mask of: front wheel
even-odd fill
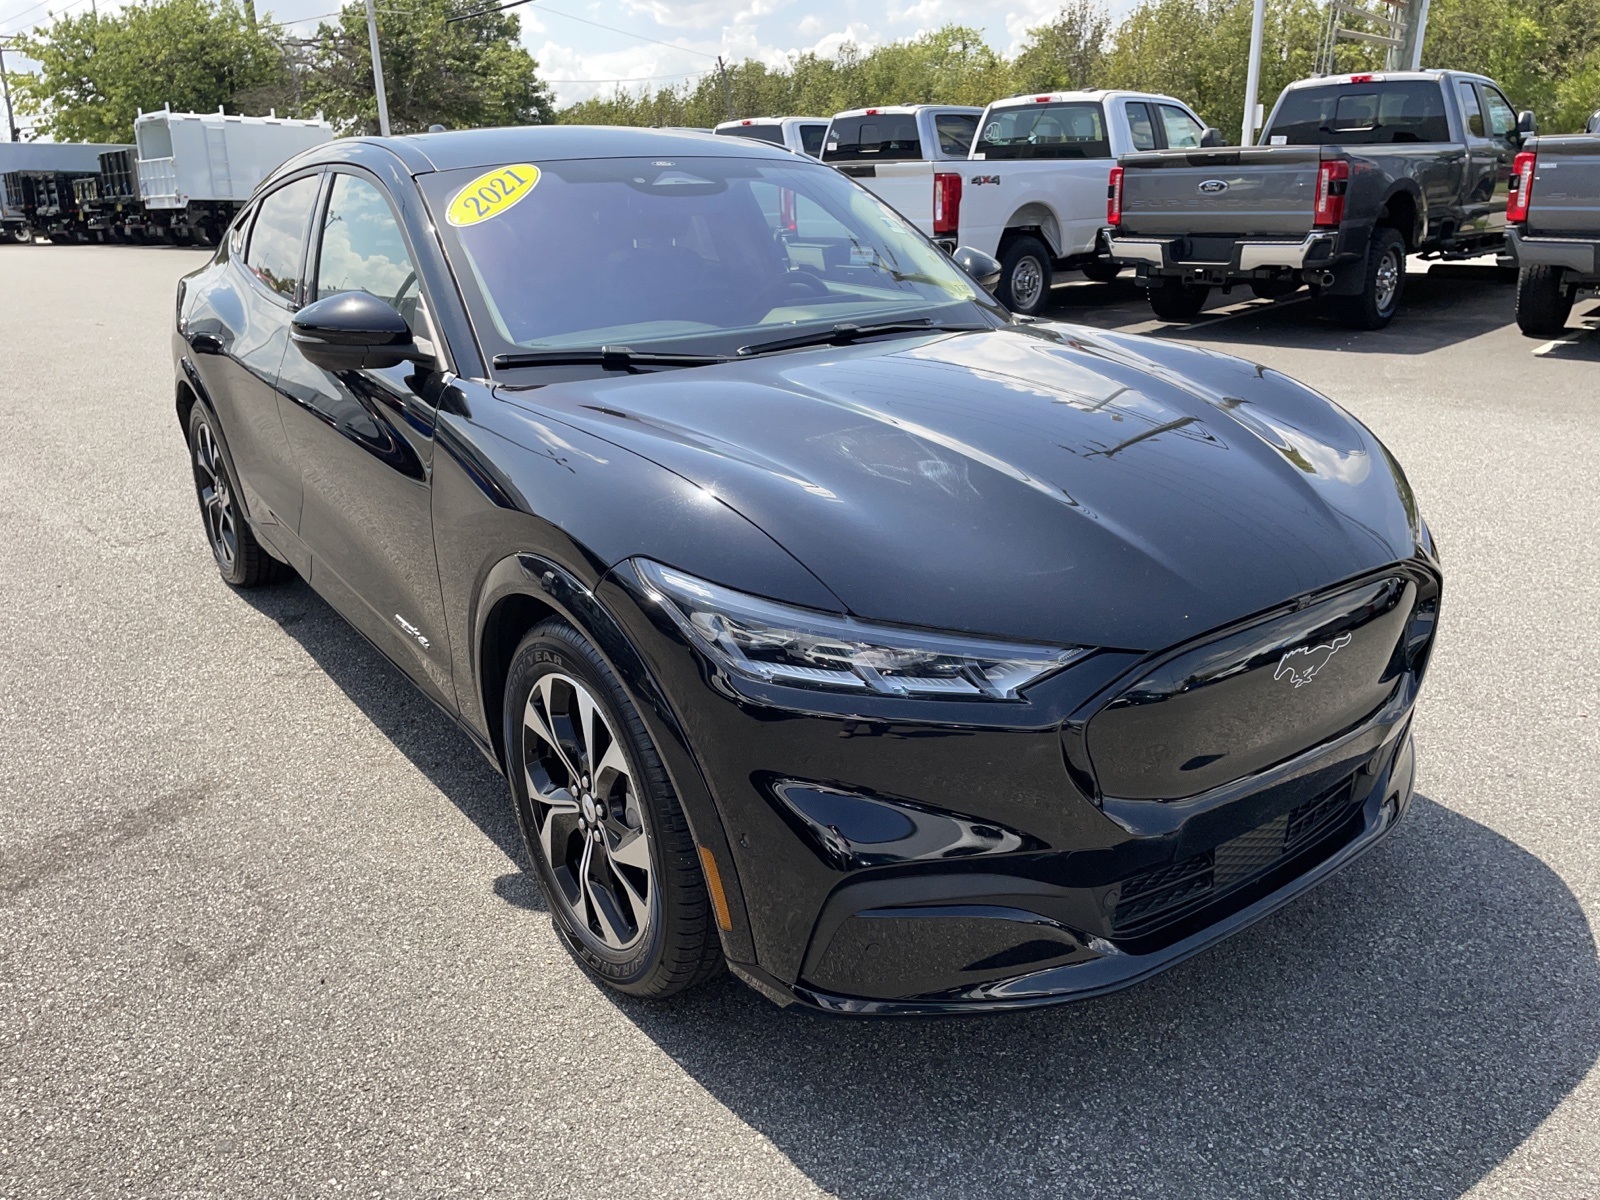
[[[1001,278],[994,295],[1012,312],[1024,315],[1037,315],[1046,307],[1049,297],[1052,272],[1052,259],[1048,248],[1039,240],[1030,236],[1013,238],[1001,256]]]
[[[1531,265],[1521,268],[1518,277],[1516,304],[1516,319],[1519,329],[1526,336],[1544,339],[1561,336],[1573,306],[1572,294],[1565,285],[1563,268],[1544,265]]]
[[[1150,304],[1157,318],[1163,321],[1175,323],[1189,323],[1199,315],[1209,296],[1210,286],[1203,284],[1191,284],[1175,278],[1162,276],[1150,278],[1148,291]]]
[[[610,667],[581,633],[557,618],[533,628],[517,649],[508,676],[504,726],[511,790],[534,869],[556,929],[571,952],[605,984],[623,993],[650,998],[666,998],[704,981],[722,966],[722,953],[695,845],[665,770],[638,713]]]
[[[1364,265],[1361,290],[1358,295],[1336,298],[1334,315],[1349,327],[1367,330],[1378,330],[1387,326],[1397,311],[1403,295],[1406,271],[1406,250],[1404,240],[1397,230],[1387,227],[1378,227],[1373,232]]]

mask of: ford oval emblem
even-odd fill
[[[1226,191],[1230,185],[1227,182],[1219,179],[1212,179],[1201,182],[1198,186],[1199,191],[1206,194],[1217,194]]]

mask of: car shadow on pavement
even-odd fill
[[[524,849],[503,778],[493,769],[462,730],[303,581],[295,579],[282,585],[237,592],[237,596],[280,625],[396,748],[519,868],[525,864]],[[497,882],[496,890],[511,903],[544,910],[530,876],[525,888],[519,871]]]
[[[621,1001],[630,1018],[722,1103],[765,1136],[819,1187],[844,1199],[1032,1195],[1189,1200],[1302,1195],[1351,1199],[1460,1195],[1507,1157],[1557,1107],[1600,1057],[1600,971],[1591,930],[1575,897],[1549,867],[1499,834],[1420,796],[1396,835],[1345,872],[1275,916],[1165,975],[1113,996],[1031,1013],[938,1020],[853,1020],[778,1009],[729,979],[664,1007]]]

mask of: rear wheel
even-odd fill
[[[1048,248],[1037,238],[1022,235],[1009,242],[1001,258],[1001,278],[995,293],[1000,302],[1013,312],[1025,315],[1036,315],[1045,308],[1049,297],[1052,268],[1052,261]]]
[[[260,545],[243,516],[238,497],[238,488],[221,449],[221,443],[209,413],[202,404],[196,402],[190,415],[189,438],[195,486],[208,541],[222,578],[233,587],[250,588],[278,581],[288,576],[291,569],[273,557]]]
[[[1405,280],[1406,252],[1404,240],[1396,229],[1378,226],[1373,232],[1364,266],[1361,291],[1358,295],[1333,298],[1334,315],[1343,323],[1353,328],[1369,330],[1383,329],[1393,319],[1403,295]]]
[[[1518,277],[1516,307],[1516,321],[1522,333],[1528,337],[1553,338],[1562,335],[1573,304],[1572,295],[1565,285],[1563,268],[1543,265],[1522,266]]]
[[[632,995],[662,999],[701,982],[718,971],[724,960],[694,842],[664,769],[640,717],[610,667],[581,633],[557,618],[533,628],[518,648],[509,671],[504,721],[510,785],[535,871],[555,926],[570,951],[608,986]]]
[[[1175,278],[1162,276],[1150,278],[1148,292],[1151,306],[1157,318],[1163,321],[1175,323],[1187,323],[1195,319],[1203,308],[1209,296],[1210,286],[1203,284],[1191,284]]]
[[[1121,267],[1113,261],[1108,259],[1094,259],[1081,268],[1083,274],[1089,279],[1096,282],[1107,283],[1116,279],[1120,273]]]

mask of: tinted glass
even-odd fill
[[[823,124],[809,124],[800,127],[800,135],[803,151],[814,158],[820,155],[827,126]]]
[[[298,294],[305,237],[314,203],[320,186],[320,177],[309,176],[290,183],[266,196],[261,203],[250,236],[246,262],[250,270],[270,288],[289,299]]]
[[[722,136],[735,136],[771,144],[783,144],[782,127],[772,124],[765,125],[742,125],[716,129],[715,133]]]
[[[1346,145],[1446,142],[1451,138],[1440,85],[1419,81],[1370,84],[1348,84],[1298,89],[1285,93],[1262,140],[1268,144],[1316,145],[1321,144]]]
[[[1157,141],[1154,127],[1148,105],[1142,102],[1129,102],[1126,106],[1127,118],[1129,123],[1133,146],[1137,150],[1157,150]]]
[[[861,158],[915,160],[925,157],[922,152],[914,114],[903,113],[835,118],[830,125],[822,156],[823,161],[835,161]]]
[[[1199,148],[1203,129],[1195,120],[1182,110],[1172,105],[1160,105],[1159,109],[1168,148],[1179,149]]]
[[[973,150],[990,159],[1025,158],[1109,158],[1110,151],[1101,104],[1089,102],[1066,102],[990,109]]]
[[[1510,104],[1497,89],[1486,86],[1483,90],[1483,98],[1486,106],[1490,132],[1491,136],[1502,139],[1509,139],[1516,128],[1516,115]]]
[[[978,116],[971,114],[943,114],[936,117],[935,126],[942,154],[964,158],[968,153],[977,129]]]
[[[364,291],[391,303],[409,322],[414,319],[418,293],[417,278],[398,224],[380,189],[363,178],[341,173],[335,176],[331,198],[324,221],[316,281],[317,298],[348,291]]]
[[[543,164],[537,184],[513,205],[465,227],[437,222],[486,342],[508,352],[523,348],[626,345],[637,350],[726,353],[745,345],[848,322],[865,323],[926,317],[965,322],[984,319],[974,284],[897,214],[834,170],[797,156],[788,161],[718,158],[569,160]],[[436,217],[482,172],[471,170],[426,175],[420,181]]]
[[[1463,115],[1469,134],[1474,137],[1485,137],[1484,121],[1476,90],[1470,82],[1459,82],[1458,87],[1458,94]]]

